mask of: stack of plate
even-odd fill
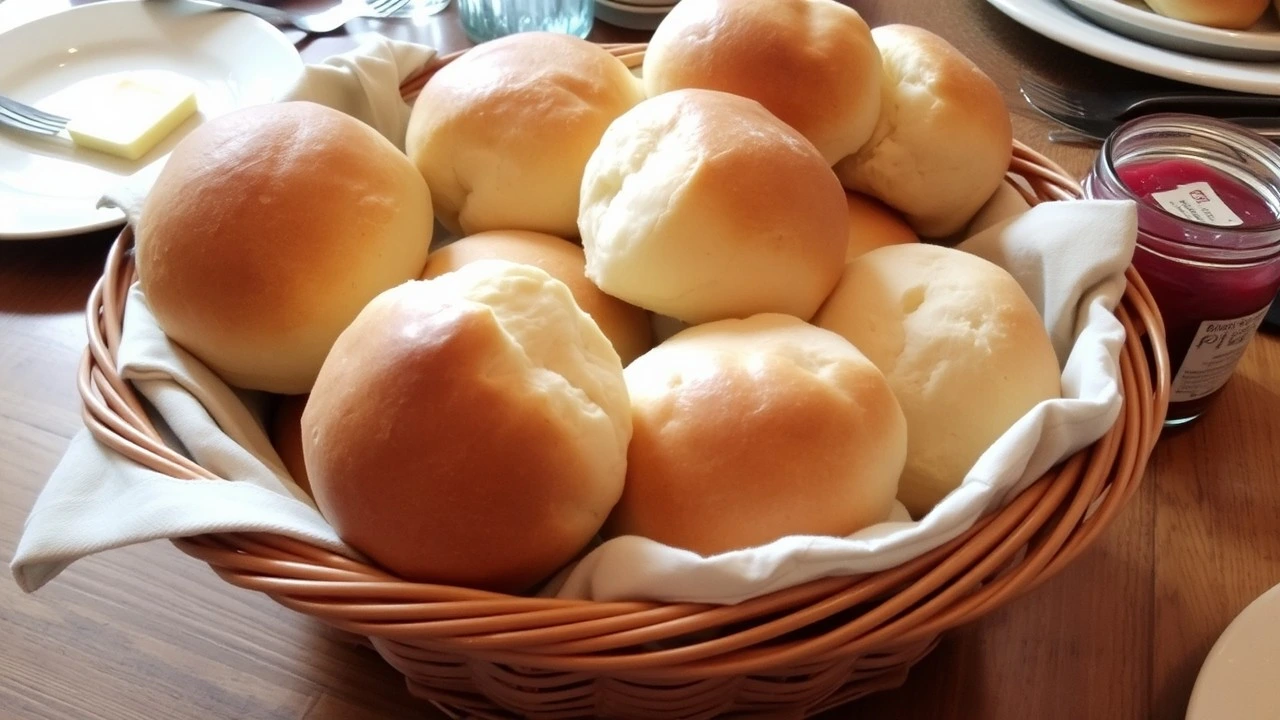
[[[1155,13],[1143,0],[1066,0],[1067,6],[1086,18],[1101,26],[1117,33],[1148,44],[1192,55],[1230,60],[1269,62],[1280,60],[1280,16],[1270,8],[1253,28],[1242,30],[1230,30],[1204,26],[1169,18]]]
[[[595,0],[595,15],[600,21],[620,27],[639,30],[654,30],[670,10],[674,7],[678,0]]]
[[[1091,56],[1139,71],[1178,81],[1227,90],[1280,96],[1280,13],[1269,9],[1255,26],[1246,30],[1228,30],[1197,25],[1157,15],[1143,0],[986,0],[992,5],[1017,22],[1038,33]]]

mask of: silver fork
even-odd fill
[[[207,4],[238,10],[255,15],[273,24],[293,26],[308,33],[323,34],[336,30],[352,20],[359,18],[385,18],[395,13],[408,4],[411,0],[371,0],[367,3],[362,0],[344,0],[338,5],[319,12],[307,14],[289,12],[261,4],[239,0],[199,0]]]
[[[56,136],[67,126],[69,119],[46,112],[4,96],[0,96],[0,125],[5,125],[23,131],[46,136]]]
[[[1180,111],[1220,117],[1250,115],[1255,116],[1280,115],[1280,96],[1259,95],[1204,89],[1181,91],[1101,91],[1060,87],[1025,74],[1020,81],[1020,93],[1035,108],[1052,117],[1078,118],[1082,120],[1106,120],[1127,119],[1141,114],[1160,111]]]
[[[1095,145],[1099,144],[1116,130],[1126,119],[1117,119],[1074,117],[1061,115],[1042,110],[1043,114],[1067,129],[1048,132],[1048,136],[1051,142]],[[1280,142],[1280,117],[1225,117],[1221,119],[1249,128],[1259,135],[1275,142]]]

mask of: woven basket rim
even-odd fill
[[[838,662],[852,655],[900,650],[916,658],[931,648],[939,633],[984,615],[1060,571],[1098,536],[1135,492],[1162,426],[1168,404],[1170,369],[1162,321],[1143,278],[1130,266],[1127,288],[1115,313],[1127,332],[1119,361],[1124,401],[1119,419],[1103,438],[1072,456],[959,537],[921,557],[882,572],[818,580],[733,605],[650,602],[610,602],[515,596],[463,588],[403,581],[382,570],[287,537],[249,533],[214,534],[172,540],[181,551],[210,565],[227,583],[265,593],[283,605],[348,631],[378,639],[380,651],[391,660],[429,651],[454,653],[487,662],[567,673],[618,674],[660,682],[743,675],[775,668]],[[131,255],[132,231],[127,226],[115,243],[86,307],[89,343],[77,375],[86,425],[98,440],[141,465],[172,478],[218,478],[165,444],[130,385],[116,373],[125,299],[135,276]],[[1007,182],[1032,203],[1080,198],[1080,185],[1047,157],[1016,141]],[[429,76],[460,54],[442,56],[401,86],[405,98],[413,98]],[[605,46],[633,68],[643,56],[643,44]],[[696,637],[711,630],[721,633],[705,640]],[[813,628],[846,617],[833,627]]]

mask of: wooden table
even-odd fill
[[[1246,604],[1280,579],[1280,339],[1258,337],[1218,405],[1193,428],[1163,437],[1139,494],[1101,541],[1062,574],[1013,604],[946,636],[940,647],[916,668],[905,686],[827,715],[831,718],[1131,719],[1181,718],[1198,669],[1216,637]],[[30,720],[212,720],[366,720],[442,716],[406,694],[401,678],[370,651],[347,644],[322,625],[278,606],[265,597],[233,588],[167,543],[157,542],[84,559],[35,595],[25,596],[10,582],[0,582],[0,718]],[[82,305],[98,275],[112,232],[53,240],[0,243],[0,555],[11,557],[27,511],[81,422],[73,375],[84,343]],[[853,3],[873,25],[902,21],[931,28],[961,48],[1000,84],[1014,116],[1016,135],[1080,176],[1095,156],[1092,149],[1051,145],[1044,139],[1050,125],[1024,106],[1016,92],[1017,73],[1024,69],[1078,82],[1086,72],[1102,72],[1112,84],[1155,85],[1160,81],[1115,68],[1061,47],[1016,25],[979,0],[885,0]],[[453,9],[426,21],[368,23],[363,28],[452,50],[465,45]],[[340,35],[317,39],[302,48],[308,61],[351,47],[352,38]],[[0,13],[52,11],[68,0],[7,0]],[[638,36],[597,23],[598,39],[629,40]]]

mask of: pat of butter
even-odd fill
[[[154,147],[197,111],[197,102],[194,92],[189,88],[172,85],[146,83],[133,79],[121,79],[104,94],[102,105],[72,119],[66,130],[76,145],[136,161]]]

